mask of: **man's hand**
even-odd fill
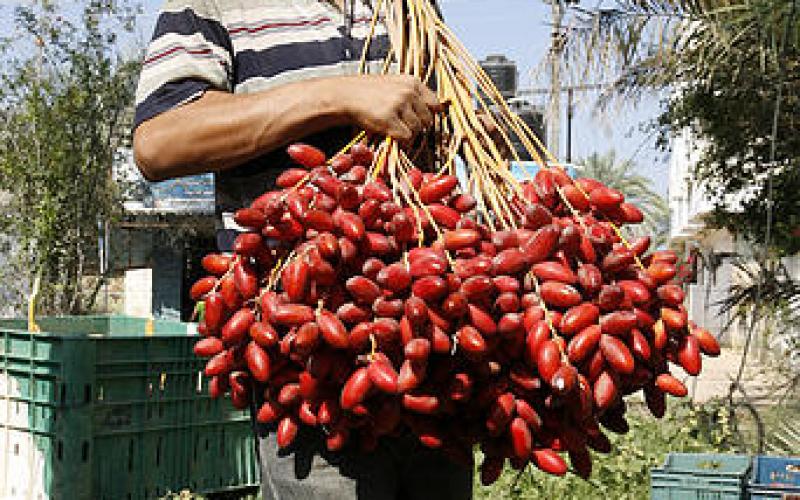
[[[414,137],[433,125],[435,113],[439,112],[443,107],[434,93],[417,78],[405,75],[388,75],[386,76],[364,76],[352,77],[340,90],[341,101],[352,122],[359,127],[371,133],[389,136],[403,143],[410,143]]]

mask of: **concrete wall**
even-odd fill
[[[125,303],[124,314],[136,317],[152,317],[153,287],[153,271],[150,267],[140,269],[130,269],[125,271]]]

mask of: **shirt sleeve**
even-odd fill
[[[222,21],[222,16],[215,2],[208,0],[168,0],[160,11],[153,36],[145,55],[136,94],[136,108],[134,120],[134,127],[155,116],[198,98],[209,88],[232,91],[233,48],[229,35]]]

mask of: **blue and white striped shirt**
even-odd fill
[[[320,77],[356,74],[373,13],[368,0],[346,0],[344,11],[326,0],[167,0],[160,13],[152,40],[146,54],[136,96],[135,126],[159,114],[196,99],[209,89],[240,93],[257,92],[291,82]],[[250,163],[215,175],[218,211],[227,212],[245,205],[269,188],[274,177],[289,164],[283,151],[277,151]],[[368,72],[379,73],[389,48],[389,40],[384,26],[379,22],[368,52]],[[352,130],[332,130],[304,140],[330,152],[346,143],[352,134]]]

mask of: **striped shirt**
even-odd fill
[[[159,15],[152,40],[146,54],[136,95],[135,126],[159,114],[199,98],[208,88],[236,93],[253,93],[296,81],[319,77],[357,74],[365,40],[369,33],[373,12],[367,0],[346,0],[342,11],[332,1],[318,0],[167,0]],[[245,165],[215,174],[217,210],[224,213],[243,206],[271,187],[275,176],[290,163],[283,151],[276,151]],[[390,44],[383,24],[379,22],[367,55],[367,72],[379,73]],[[331,153],[346,144],[353,134],[351,129],[334,129],[303,139]]]

